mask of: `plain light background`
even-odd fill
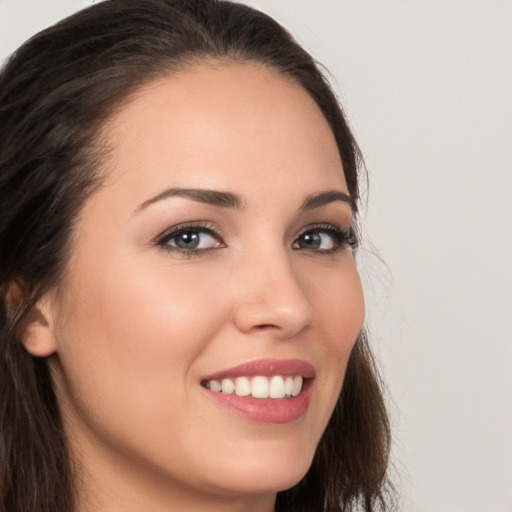
[[[394,454],[398,487],[402,494],[402,510],[410,512],[512,512],[512,10],[511,0],[365,0],[256,0],[246,1],[281,21],[332,73],[333,81],[366,160],[370,176],[368,209],[363,219],[366,235],[376,248],[385,265],[367,247],[360,259],[368,306],[367,320],[389,389],[395,439]],[[0,0],[0,61],[33,33],[83,6],[91,5],[91,0]]]

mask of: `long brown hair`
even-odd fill
[[[16,336],[22,322],[42,293],[57,285],[66,265],[74,220],[86,200],[101,183],[101,164],[105,149],[97,138],[103,124],[137,88],[156,78],[197,63],[219,59],[259,63],[274,69],[301,85],[318,105],[331,126],[340,154],[349,191],[357,202],[361,155],[333,92],[311,56],[299,46],[285,29],[266,15],[244,5],[218,0],[106,0],[79,12],[33,37],[9,58],[0,75],[0,508],[4,512],[73,512],[75,503],[71,462],[46,359],[30,356]],[[350,358],[341,395],[306,476],[297,485],[278,494],[275,511],[312,512],[369,511],[389,509],[387,469],[390,441],[389,426],[381,386],[364,332],[359,337]]]

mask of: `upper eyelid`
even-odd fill
[[[346,232],[353,232],[352,227],[345,228],[341,226],[334,223],[329,222],[325,223],[324,221],[319,223],[313,223],[308,225],[304,227],[297,233],[296,237],[299,237],[304,234],[310,231],[321,230],[327,231]]]

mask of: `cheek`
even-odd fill
[[[209,308],[204,308],[205,287],[209,284],[194,277],[181,278],[160,266],[155,270],[143,271],[140,265],[119,261],[102,269],[101,273],[88,271],[86,266],[72,288],[80,291],[64,311],[58,351],[71,398],[75,404],[100,421],[130,416],[132,421],[137,422],[139,418],[168,417],[173,409],[186,408],[186,393],[176,393],[177,388],[186,390],[190,366],[215,334],[219,324],[218,301],[211,300]]]
[[[365,313],[364,297],[360,279],[355,264],[352,262],[340,272],[331,274],[331,279],[324,279],[324,286],[317,288],[315,294],[317,306],[316,310],[320,320],[320,324],[324,333],[326,349],[342,356],[348,357],[363,325]]]
[[[92,272],[85,272],[76,288],[80,290],[80,297],[75,301],[73,314],[78,318],[78,325],[82,324],[83,332],[99,350],[110,350],[117,356],[123,357],[130,353],[139,352],[139,356],[159,358],[161,351],[187,352],[200,349],[203,329],[207,326],[214,328],[211,324],[216,315],[202,309],[208,283],[193,274],[185,275],[159,265],[142,267],[135,261],[122,264],[114,264],[103,270],[102,275]],[[198,310],[202,313],[203,322],[198,322]],[[216,304],[213,300],[210,305],[212,309]],[[91,337],[91,331],[95,332],[95,337]],[[96,343],[102,338],[102,342]]]
[[[320,339],[317,349],[325,371],[319,373],[318,388],[322,394],[323,400],[318,401],[326,408],[324,413],[329,417],[335,405],[342,386],[349,357],[364,323],[365,309],[363,292],[359,276],[353,261],[350,265],[345,266],[341,272],[331,274],[331,279],[323,280],[323,287],[318,287],[315,296],[319,330],[318,334]]]

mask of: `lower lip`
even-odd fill
[[[312,379],[308,379],[304,383],[300,394],[295,397],[280,399],[262,399],[250,397],[241,397],[234,394],[225,394],[221,392],[214,392],[205,388],[204,389],[207,394],[220,405],[232,413],[252,421],[265,423],[284,424],[295,421],[302,417],[306,412],[311,400],[312,388]]]

